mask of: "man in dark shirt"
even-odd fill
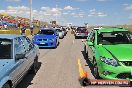
[[[33,35],[33,25],[30,26],[31,35]]]
[[[21,29],[21,35],[25,35],[26,27],[24,25]]]

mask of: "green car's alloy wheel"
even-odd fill
[[[2,88],[11,88],[9,84],[10,83],[5,83]]]
[[[79,81],[81,85],[81,86],[85,87],[89,85],[90,83],[89,79],[87,78],[83,78],[79,79]]]
[[[86,45],[84,45],[84,49],[85,57],[88,58],[88,52],[86,48]]]
[[[93,74],[95,78],[100,78],[99,75],[97,64],[95,58],[93,60]]]

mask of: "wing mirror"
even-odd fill
[[[87,43],[89,46],[93,46],[93,42],[89,42]]]

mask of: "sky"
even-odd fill
[[[33,19],[37,19],[43,21],[49,22],[55,20],[57,20],[58,23],[62,25],[66,25],[68,23],[72,23],[72,25],[78,25],[80,26],[85,24],[83,23],[87,23],[90,25],[109,25],[128,24],[132,24],[132,0],[32,0]],[[20,16],[24,17],[29,18],[29,9],[30,3],[29,5],[29,0],[0,0],[0,13],[6,12],[7,13],[14,16]]]

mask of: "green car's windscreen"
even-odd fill
[[[12,41],[9,39],[1,39],[0,37],[0,59],[11,59],[12,57],[11,53],[12,51],[11,52],[12,45]]]
[[[98,39],[98,44],[106,45],[117,44],[132,44],[132,36],[131,32],[121,32],[117,31],[115,32],[103,32],[99,34],[98,33],[97,41]]]

